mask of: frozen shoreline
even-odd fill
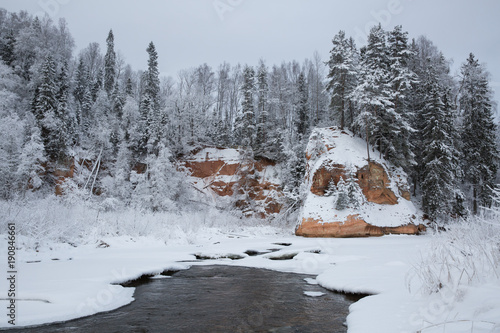
[[[220,233],[207,236],[196,244],[188,245],[166,245],[162,242],[151,238],[118,237],[102,239],[109,247],[100,248],[98,243],[74,247],[64,244],[53,244],[50,249],[35,251],[19,251],[17,259],[19,263],[18,288],[19,292],[17,326],[34,325],[72,319],[118,308],[133,301],[133,288],[125,288],[115,284],[135,279],[144,274],[159,274],[165,270],[186,269],[192,265],[207,265],[220,264],[271,269],[276,271],[310,274],[311,278],[327,289],[349,292],[375,294],[359,301],[351,306],[347,320],[349,332],[412,332],[428,326],[426,311],[440,300],[433,296],[423,297],[413,288],[419,288],[411,272],[419,257],[427,248],[433,236],[386,236],[378,238],[356,239],[317,239],[288,236],[244,234],[230,235]],[[480,322],[493,322],[500,310],[500,286],[496,283],[465,291],[462,300],[446,306],[446,310],[453,314],[459,309],[459,316]],[[199,262],[188,262],[195,259],[194,254],[201,254],[207,257],[220,258]],[[250,257],[245,251],[268,252],[270,248],[280,250],[275,252]],[[484,309],[484,300],[474,300],[482,295],[488,295],[489,309]],[[271,260],[276,255],[294,256],[288,260]],[[435,316],[436,324],[447,314],[442,311]],[[224,258],[231,254],[244,257],[238,260]],[[4,319],[0,324],[0,328],[10,328],[9,324]],[[6,309],[7,300],[0,300],[0,307]],[[486,332],[491,332],[491,325],[484,324]],[[1,282],[0,289],[6,289],[5,282]]]

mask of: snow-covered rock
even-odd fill
[[[406,174],[400,168],[396,168],[379,156],[378,152],[370,151],[370,160],[368,160],[366,142],[347,131],[342,131],[335,127],[315,129],[310,137],[306,153],[308,161],[305,181],[308,192],[301,211],[301,221],[296,231],[296,235],[315,237],[345,237],[378,236],[386,234],[416,234],[425,229],[419,222],[419,212],[410,200]]]

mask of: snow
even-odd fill
[[[187,158],[186,160],[192,162],[218,161],[219,160],[225,161],[228,164],[236,164],[241,162],[242,158],[240,151],[236,149],[228,148],[222,148],[208,147],[202,149],[198,152]]]
[[[360,138],[355,137],[352,133],[335,128],[315,128],[310,138],[306,151],[309,156],[316,156],[320,153],[319,159],[311,159],[315,165],[320,166],[324,162],[329,160],[337,162],[344,165],[360,168],[366,164],[366,142]],[[379,161],[375,156],[373,161]]]
[[[310,278],[306,278],[304,279],[308,284],[313,285],[318,285],[318,281],[317,283],[316,279]]]
[[[391,164],[379,157],[379,152],[372,152],[371,160],[383,166],[391,179],[390,188],[398,199],[398,203],[394,205],[381,205],[368,202],[364,202],[359,209],[348,209],[339,210],[335,209],[335,202],[331,196],[318,196],[308,191],[302,210],[302,218],[310,218],[325,223],[345,221],[349,215],[359,215],[363,220],[372,225],[383,227],[395,227],[415,221],[419,215],[419,211],[412,202],[400,197],[398,186],[401,178],[406,180],[406,176],[402,170],[392,167],[390,172],[387,167]],[[308,183],[306,187],[310,188],[312,177],[319,168],[329,165],[345,165],[347,169],[355,170],[367,165],[365,141],[356,137],[348,131],[342,131],[337,128],[316,128],[312,134],[307,149],[307,154],[311,157],[308,163]]]
[[[193,238],[197,241],[190,244],[169,244],[151,237],[112,237],[101,239],[110,247],[99,247],[100,242],[73,247],[66,244],[55,243],[39,248],[38,252],[21,248],[18,252],[18,326],[33,325],[76,318],[114,309],[132,302],[134,288],[124,287],[117,284],[138,278],[144,274],[154,275],[154,278],[167,278],[157,274],[167,270],[187,269],[193,265],[230,265],[260,268],[311,275],[304,282],[304,297],[319,297],[323,292],[310,292],[307,286],[316,284],[330,290],[372,294],[351,305],[347,320],[348,332],[383,332],[390,333],[413,332],[426,328],[423,332],[470,332],[470,325],[474,325],[474,332],[496,332],[500,326],[500,283],[496,281],[463,287],[447,299],[445,293],[426,295],[420,293],[421,287],[416,277],[415,268],[428,250],[435,235],[413,236],[393,235],[375,238],[329,239],[301,238],[268,228],[259,232],[249,228],[234,234],[208,232]],[[201,261],[196,260],[195,254],[213,258]],[[263,253],[253,256],[246,255],[248,249]],[[277,257],[289,257],[292,253],[294,258],[286,260],[270,260]],[[6,280],[1,279],[0,290],[6,290]],[[0,308],[6,308],[6,299],[0,299]],[[10,327],[4,318],[0,323],[0,327]],[[238,261],[229,259],[230,255],[241,257]],[[6,252],[3,245],[1,251]]]
[[[320,297],[326,294],[322,292],[312,291],[304,291],[304,295],[311,297]]]

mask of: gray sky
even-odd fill
[[[324,60],[328,60],[332,37],[341,29],[356,39],[358,47],[364,45],[364,39],[371,26],[379,22],[387,31],[399,24],[410,34],[410,38],[425,35],[430,38],[445,55],[454,61],[453,72],[456,73],[471,51],[492,73],[492,86],[496,91],[497,101],[500,96],[500,1],[495,0],[319,0],[116,0],[0,0],[0,7],[13,11],[24,9],[33,14],[47,12],[55,21],[62,16],[66,19],[79,51],[91,42],[99,42],[105,53],[105,41],[109,29],[113,29],[115,37],[115,47],[135,69],[145,69],[147,61],[146,47],[151,40],[155,43],[159,56],[160,71],[165,75],[175,76],[179,70],[200,65],[206,62],[214,68],[224,61],[234,64],[238,63],[256,65],[260,57],[265,59],[267,64],[271,65],[295,59],[301,62],[317,50]]]

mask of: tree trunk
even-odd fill
[[[364,120],[366,121],[365,127],[366,131],[366,137],[367,153],[367,157],[369,163],[370,161],[370,157],[369,140],[369,130],[368,119]]]

